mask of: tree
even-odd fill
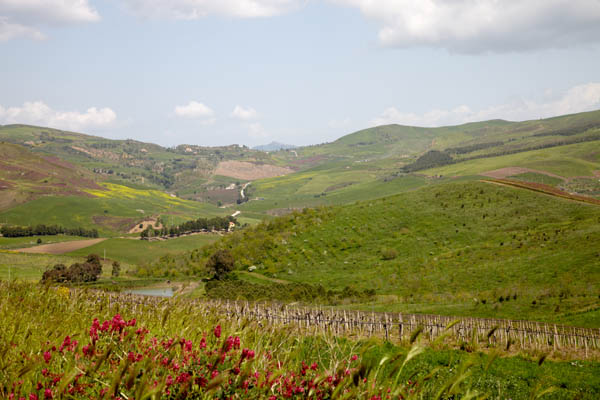
[[[225,250],[218,250],[210,256],[207,262],[206,266],[208,270],[214,272],[214,278],[218,280],[222,280],[227,274],[233,270],[234,263],[235,261],[233,256],[229,250],[223,249]]]
[[[114,261],[112,264],[112,270],[111,274],[113,277],[117,277],[120,275],[120,271],[121,267],[119,262],[118,261]]]

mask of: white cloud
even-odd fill
[[[243,120],[250,120],[258,118],[258,114],[256,110],[254,108],[250,107],[245,108],[241,106],[237,105],[236,105],[230,116],[236,119]]]
[[[14,38],[23,37],[33,39],[42,39],[46,36],[40,31],[40,27],[51,25],[60,26],[69,24],[95,22],[100,20],[100,14],[89,4],[88,0],[0,0],[0,41],[6,41]]]
[[[466,53],[520,51],[531,49],[564,47],[585,42],[600,42],[600,2],[596,0],[407,0],[328,0],[334,3],[357,8],[368,18],[380,24],[379,39],[383,45],[395,47],[426,46],[445,48],[451,51]]]
[[[494,119],[503,119],[517,121],[543,118],[600,109],[600,83],[588,83],[571,88],[557,97],[543,102],[538,102],[528,99],[523,99],[505,104],[475,110],[465,104],[450,110],[434,110],[421,114],[403,112],[394,107],[390,107],[383,111],[380,116],[371,121],[371,125],[383,125],[395,123],[404,125],[433,127],[434,126],[455,125],[470,122]]]
[[[175,107],[174,112],[175,115],[180,117],[194,119],[199,119],[202,123],[207,125],[212,124],[217,120],[214,117],[214,111],[209,107],[202,103],[194,101],[190,101],[187,105],[180,105]]]
[[[248,125],[249,136],[254,139],[262,139],[268,137],[269,135],[265,130],[261,123],[252,123]]]
[[[284,14],[300,7],[307,0],[123,0],[126,4],[134,13],[145,17],[193,20],[211,15],[215,15],[239,18],[269,17]]]
[[[79,131],[110,126],[116,119],[116,114],[111,108],[103,108],[99,109],[95,107],[88,108],[85,112],[71,111],[55,111],[43,102],[39,101],[34,102],[25,102],[22,107],[11,107],[5,108],[0,105],[0,121],[4,124],[14,124],[18,123],[38,125],[68,130]]]
[[[25,37],[31,39],[37,40],[41,40],[45,39],[45,35],[44,35],[39,31],[31,27],[26,26],[21,24],[9,22],[8,18],[0,16],[0,42],[7,41],[16,38],[21,37]]]

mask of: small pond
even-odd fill
[[[126,293],[132,294],[152,296],[163,297],[172,297],[174,293],[173,292],[172,288],[169,287],[165,288],[143,288],[131,290],[126,291]]]

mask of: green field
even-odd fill
[[[126,232],[138,222],[148,217],[161,215],[168,222],[174,224],[201,217],[220,216],[225,215],[226,211],[211,205],[172,197],[162,191],[136,189],[121,185],[103,183],[105,190],[86,190],[90,197],[73,196],[43,197],[0,213],[0,222],[18,225],[54,224],[69,227],[97,227],[101,234],[111,236]]]
[[[63,264],[67,265],[84,260],[90,254],[97,254],[103,259],[106,249],[106,259],[103,263],[103,278],[110,278],[112,260],[120,261],[122,268],[122,274],[128,279],[138,280],[132,275],[138,267],[156,260],[165,255],[174,255],[201,247],[216,241],[220,236],[216,234],[206,234],[181,237],[164,241],[145,241],[133,239],[113,238],[91,246],[61,255],[19,253],[8,251],[0,251],[0,279],[7,279],[10,269],[12,278],[30,281],[39,281],[44,271],[56,264]],[[34,246],[38,244],[31,244],[32,238],[0,238],[0,247],[6,249]],[[81,239],[67,236],[50,237],[46,236],[42,239],[57,238],[56,242],[67,241],[62,239]],[[43,244],[50,244],[49,240]]]
[[[52,235],[50,236],[40,236],[22,237],[14,238],[0,237],[0,249],[7,250],[22,248],[26,248],[35,246],[39,245],[37,242],[39,238],[42,241],[41,244],[48,244],[66,242],[80,240],[85,240],[90,238],[85,238],[76,236],[58,235]]]
[[[145,264],[154,261],[162,256],[169,254],[176,254],[202,247],[215,241],[220,237],[218,234],[203,234],[201,235],[195,235],[162,241],[150,241],[131,239],[112,238],[95,245],[66,254],[68,256],[84,257],[90,253],[94,253],[103,256],[106,249],[106,259],[116,260],[130,264],[135,265]]]

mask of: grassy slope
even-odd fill
[[[565,177],[584,176],[591,176],[595,171],[600,170],[600,142],[587,142],[514,154],[468,161],[424,171],[421,172],[428,175],[460,176],[469,175],[475,175],[483,172],[506,167],[523,167],[546,171]]]
[[[346,204],[356,200],[370,199],[414,189],[429,182],[420,175],[432,176],[439,175],[466,176],[504,167],[519,166],[544,170],[569,177],[576,176],[591,176],[600,166],[598,155],[600,141],[595,141],[545,148],[541,150],[524,151],[532,147],[556,144],[561,141],[583,138],[600,134],[600,111],[595,111],[547,119],[521,122],[489,121],[439,128],[420,128],[392,125],[369,128],[343,137],[331,143],[295,149],[296,154],[285,150],[273,156],[291,165],[298,164],[302,170],[286,176],[255,181],[250,189],[251,197],[265,199],[244,205],[243,209],[250,211],[262,211],[286,208],[299,208],[324,204]],[[402,166],[412,161],[420,154],[431,149],[442,150],[452,147],[474,145],[501,141],[503,144],[463,154],[453,154],[454,158],[458,160],[476,156],[484,158],[460,162],[447,166],[419,172],[416,176],[404,176],[400,171]],[[572,135],[561,135],[571,129],[585,129],[592,127]],[[487,157],[497,153],[516,152],[510,155]],[[592,185],[589,181],[579,185],[583,188]],[[298,160],[313,160],[307,164],[301,164]],[[534,135],[553,133],[542,137]],[[572,190],[577,191],[576,185]]]
[[[227,237],[215,245],[232,248],[239,268],[257,264],[261,273],[286,280],[321,284],[326,288],[341,288],[348,286],[358,289],[375,288],[380,296],[377,302],[359,307],[378,310],[394,310],[488,317],[523,318],[574,323],[589,326],[600,326],[600,292],[600,254],[597,249],[600,239],[600,208],[523,190],[476,182],[463,182],[433,186],[387,198],[284,217],[262,226]],[[383,260],[384,249],[396,250],[397,258]],[[510,296],[510,302],[498,301],[502,297]]]
[[[43,196],[73,194],[83,195],[86,188],[97,188],[91,173],[83,168],[51,157],[44,157],[30,151],[24,147],[10,143],[0,142],[0,203],[0,210]]]

